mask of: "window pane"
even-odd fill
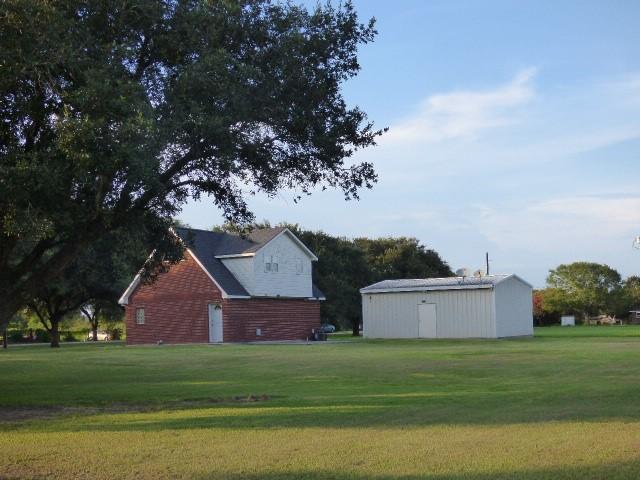
[[[145,322],[145,315],[144,308],[140,308],[136,309],[136,323],[139,324],[144,324]]]

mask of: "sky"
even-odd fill
[[[375,147],[358,152],[354,160],[373,162],[380,179],[373,189],[362,191],[359,202],[346,202],[339,191],[317,192],[295,204],[293,192],[282,192],[275,200],[256,195],[248,201],[258,220],[297,223],[305,228],[348,237],[411,236],[437,251],[452,268],[483,269],[485,252],[489,252],[491,273],[515,273],[539,288],[543,286],[549,270],[564,262],[589,261],[608,264],[625,276],[640,273],[640,251],[632,248],[633,237],[640,234],[640,179],[637,174],[640,148],[640,1],[553,1],[355,0],[356,9],[363,20],[375,16],[379,36],[360,50],[361,73],[343,87],[347,102],[366,111],[377,127],[390,127]],[[210,200],[187,203],[180,218],[195,228],[207,228],[223,222],[222,216]]]

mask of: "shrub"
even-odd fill
[[[35,341],[38,342],[48,343],[51,342],[51,337],[50,333],[46,330],[42,329],[36,329],[35,334]]]
[[[69,331],[65,332],[62,339],[66,342],[73,342],[77,341],[76,337],[75,337],[73,332]]]

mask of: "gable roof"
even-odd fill
[[[242,256],[253,256],[260,250],[273,240],[281,235],[286,234],[313,260],[317,260],[317,258],[287,227],[275,227],[271,228],[256,229],[251,232],[245,237],[236,234],[224,232],[217,232],[187,228],[175,228],[176,233],[183,241],[187,242],[187,239],[191,238],[202,244],[207,243],[208,249],[215,257],[220,258]]]
[[[235,234],[223,232],[217,232],[186,228],[175,228],[175,232],[185,244],[196,260],[210,276],[214,282],[218,284],[226,296],[249,297],[250,295],[235,277],[222,262],[220,258],[240,256],[252,256],[262,248],[277,237],[283,234],[288,234],[312,259],[317,260],[316,256],[286,227],[255,229],[245,238]],[[313,298],[324,299],[324,294],[313,284]]]
[[[456,277],[413,279],[385,280],[365,287],[360,290],[361,293],[375,293],[398,292],[423,291],[447,290],[490,289],[511,276],[530,286],[527,282],[512,274],[503,274],[501,275],[490,275],[479,277]]]
[[[227,268],[220,259],[225,257],[252,256],[267,244],[279,236],[285,234],[289,235],[292,240],[314,260],[318,258],[286,227],[259,229],[254,230],[245,238],[236,234],[178,227],[174,229],[176,234],[184,243],[188,251],[209,277],[220,289],[224,298],[251,298],[251,296],[237,279]],[[130,296],[141,281],[141,277],[139,273],[125,291],[118,302],[122,305],[126,305]],[[312,298],[321,300],[325,299],[324,294],[312,283]]]
[[[176,233],[184,243],[187,248],[192,254],[196,260],[223,291],[226,296],[242,296],[249,297],[250,295],[235,277],[227,268],[216,256],[218,251],[225,251],[238,248],[236,245],[241,245],[241,237],[223,233],[200,230],[180,228],[175,228]]]

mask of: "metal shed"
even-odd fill
[[[476,277],[463,277],[387,280],[360,289],[362,296],[363,330],[364,336],[370,338],[494,338],[533,335],[532,286],[517,276],[511,274]]]

